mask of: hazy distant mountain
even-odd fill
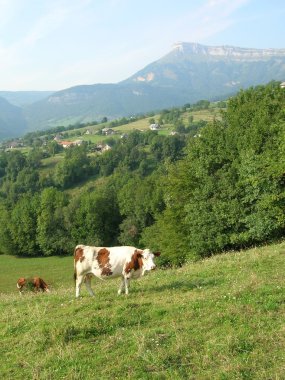
[[[117,84],[101,84],[78,86],[56,92],[43,99],[24,107],[24,113],[29,130],[39,129],[57,125],[63,125],[94,120],[99,120],[103,117],[114,118],[166,108],[195,102],[202,99],[215,100],[221,99],[233,94],[241,88],[246,88],[252,85],[263,84],[273,80],[285,81],[285,49],[254,49],[225,46],[211,47],[193,43],[177,43],[167,55],[147,66],[129,78]]]
[[[14,105],[21,107],[28,105],[43,99],[46,98],[51,95],[54,91],[0,91],[0,97],[1,97],[5,98],[8,102]]]
[[[33,104],[25,108],[25,113],[28,124],[33,129],[38,127],[42,128],[46,128],[47,126],[72,124],[76,122],[83,122],[99,120],[106,116],[110,119],[156,110],[169,106],[183,104],[185,97],[177,91],[176,95],[166,89],[152,87],[147,84],[135,83],[130,84],[126,83],[119,83],[117,84],[100,84],[85,86],[78,86],[55,93],[47,99]]]
[[[0,97],[0,139],[11,138],[19,136],[23,134],[27,130],[27,126],[26,121],[23,116],[23,110],[20,108],[10,104],[6,99]]]

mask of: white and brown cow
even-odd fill
[[[117,277],[122,277],[122,282],[118,292],[120,295],[124,290],[126,295],[128,292],[129,280],[132,278],[136,279],[144,275],[145,271],[150,271],[156,268],[153,260],[155,256],[160,256],[159,252],[152,253],[149,249],[142,250],[131,246],[105,247],[99,247],[80,245],[76,245],[74,252],[74,276],[76,283],[76,297],[80,297],[80,290],[83,280],[90,295],[94,297],[94,293],[91,287],[91,277],[93,275],[101,279],[107,279]]]
[[[28,289],[33,291],[36,292],[41,291],[46,292],[50,292],[50,291],[47,284],[46,283],[42,278],[38,277],[28,278],[28,279],[21,277],[23,278],[19,278],[17,282],[17,287],[19,290],[19,291],[21,295],[24,289]]]

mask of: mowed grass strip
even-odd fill
[[[0,373],[2,379],[202,379],[284,379],[285,369],[285,291],[284,286],[285,264],[285,243],[237,253],[229,253],[217,256],[195,263],[190,263],[179,269],[158,270],[136,281],[131,282],[130,296],[117,296],[117,290],[120,280],[101,281],[95,278],[92,285],[97,295],[92,299],[83,288],[82,299],[74,300],[73,270],[72,257],[58,258],[19,259],[0,255],[1,271]],[[15,287],[17,276],[38,274],[52,284],[52,294],[36,294],[28,293],[20,297]]]

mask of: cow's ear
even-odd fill
[[[142,258],[143,256],[143,251],[141,250],[136,250],[135,253],[136,258]]]
[[[161,252],[154,252],[153,254],[156,256],[160,256],[161,254]]]

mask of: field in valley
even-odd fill
[[[129,296],[117,296],[117,290],[120,280],[101,281],[94,278],[93,285],[97,297],[91,298],[83,288],[81,299],[75,300],[74,293],[72,256],[24,259],[1,255],[0,296],[1,321],[0,326],[0,369],[1,379],[210,379],[284,379],[285,369],[285,292],[284,288],[285,266],[285,243],[249,250],[247,251],[220,255],[176,269],[160,269],[132,283]],[[51,286],[51,294],[38,294],[28,293],[20,297],[15,285],[19,276],[41,275]]]

